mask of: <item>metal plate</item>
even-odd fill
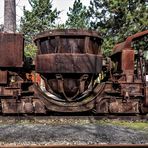
[[[0,67],[22,67],[23,63],[23,43],[24,41],[23,36],[22,34],[8,33],[0,33]]]
[[[7,79],[8,72],[6,71],[0,71],[0,84],[7,84],[7,81],[8,77]]]
[[[42,55],[38,55],[36,61],[36,71],[40,73],[98,73],[101,71],[102,65],[102,57],[98,55],[88,54],[44,54]]]

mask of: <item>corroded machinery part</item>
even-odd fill
[[[111,73],[111,81],[113,82],[112,86],[115,88],[115,83],[116,85],[116,92],[119,92],[120,96],[122,96],[122,100],[123,104],[120,103],[115,101],[112,104],[112,108],[114,108],[114,106],[118,106],[118,108],[124,107],[121,111],[121,112],[125,112],[123,109],[129,106],[129,108],[139,110],[140,113],[144,114],[148,113],[148,85],[146,80],[146,76],[148,72],[147,69],[147,61],[144,56],[144,48],[142,47],[135,48],[134,43],[135,42],[140,42],[140,40],[148,35],[148,30],[145,30],[145,31],[137,33],[128,37],[127,38],[124,42],[117,44],[113,49],[112,55],[111,56],[111,60],[115,65],[116,69],[112,70]],[[128,105],[124,103],[129,102]]]
[[[34,40],[38,48],[38,53],[36,59],[36,72],[40,73],[40,74],[43,79],[45,83],[46,91],[48,91],[52,94],[58,97],[62,101],[71,102],[78,101],[78,98],[82,98],[83,93],[88,90],[91,84],[92,89],[94,84],[93,82],[97,77],[101,70],[102,66],[102,56],[100,47],[102,42],[102,39],[97,32],[92,31],[80,30],[70,29],[68,30],[53,30],[41,33]]]
[[[147,64],[144,59],[142,50],[139,50],[136,55],[131,45],[131,41],[136,39],[148,33],[148,31],[136,34],[130,37],[128,37],[126,41],[118,45],[113,49],[113,53],[108,63],[102,66],[102,56],[100,48],[102,41],[102,39],[97,32],[92,31],[69,29],[71,30],[53,30],[41,33],[34,40],[38,48],[38,51],[35,64],[36,71],[41,77],[41,83],[39,85],[31,80],[31,73],[34,69],[32,66],[31,62],[23,59],[23,35],[19,34],[14,34],[0,33],[0,107],[0,111],[5,114],[10,113],[14,114],[17,113],[37,114],[51,112],[71,113],[92,111],[98,114],[144,114],[148,113],[148,88],[145,77],[148,72],[145,72]],[[116,68],[112,69],[112,63],[114,63]],[[101,76],[98,82],[97,79],[100,74]]]

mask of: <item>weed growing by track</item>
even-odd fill
[[[2,117],[0,120],[0,125],[12,124],[23,125],[32,125],[36,124],[47,125],[51,125],[55,126],[60,125],[87,125],[91,124],[100,125],[111,125],[115,126],[126,127],[131,129],[140,130],[148,132],[148,121],[146,120],[130,120],[112,119],[96,119],[92,117],[64,117],[60,116],[54,117],[37,117],[21,118],[17,118],[10,116],[12,117]]]
[[[137,130],[140,130],[148,132],[148,121],[132,121],[120,120],[116,119],[110,120],[112,119],[108,119],[104,120],[100,120],[96,123],[103,125],[109,125],[120,126],[129,128]]]

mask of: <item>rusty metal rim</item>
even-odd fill
[[[46,147],[53,148],[66,148],[64,147],[71,148],[79,148],[83,147],[81,148],[85,147],[92,148],[98,147],[103,148],[118,148],[116,147],[125,148],[130,148],[137,147],[139,148],[148,147],[148,144],[103,144],[87,145],[59,145],[61,144],[57,145],[51,145],[53,144],[47,145],[34,145],[36,144],[30,145],[15,145],[9,144],[11,145],[7,144],[9,145],[1,145],[0,148],[3,148],[8,147],[6,148],[10,147],[13,148],[15,147],[20,148],[24,147],[22,148],[26,147],[24,148],[31,148],[29,147],[34,148],[34,147],[37,148],[41,148],[43,147],[48,148]]]
[[[102,40],[103,40],[99,34],[100,33],[95,32],[97,31],[90,30],[74,29],[54,29],[56,30],[51,30],[45,31],[40,33],[34,37],[34,41],[36,41],[38,39],[47,37],[58,36],[74,36],[72,37],[77,36],[87,36],[99,38]]]

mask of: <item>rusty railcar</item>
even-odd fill
[[[33,69],[31,64],[25,60],[24,55],[24,39],[23,34],[15,33],[0,33],[0,107],[1,113],[8,114],[24,113],[28,111],[27,107],[30,106],[29,108],[32,107],[29,102],[30,97],[33,95],[33,92],[29,90],[29,86],[30,86],[34,83],[27,78],[27,74],[30,74],[31,70]],[[27,65],[30,64],[29,66]]]
[[[137,51],[135,51],[133,44],[132,46],[133,41],[136,41],[148,35],[148,30],[145,31],[141,32],[140,32],[128,37],[125,41],[114,46],[112,54],[111,57],[111,61],[114,62],[116,69],[110,76],[111,80],[114,84],[118,86],[116,90],[122,97],[122,103],[116,99],[112,102],[112,106],[113,106],[117,105],[118,107],[117,111],[114,107],[111,109],[115,112],[126,112],[125,110],[128,108],[132,108],[128,110],[133,110],[133,112],[140,113],[147,113],[148,111],[148,96],[147,98],[148,93],[147,78],[146,78],[148,73],[147,64],[148,58],[147,60],[145,56],[144,58],[144,52],[145,52],[142,46],[138,47]],[[122,107],[121,111],[119,106],[123,106]],[[148,40],[144,41],[147,42],[147,41]]]
[[[39,50],[36,58],[36,62],[35,66],[36,72],[40,74],[44,83],[40,88],[41,94],[41,98],[45,97],[46,99],[45,104],[48,104],[47,107],[49,110],[61,112],[78,112],[87,111],[92,109],[94,105],[94,101],[93,97],[91,93],[94,87],[94,81],[98,76],[101,71],[102,67],[102,59],[101,48],[102,39],[97,33],[93,31],[76,30],[70,29],[72,30],[56,30],[48,31],[38,35],[34,40]]]
[[[50,30],[39,34],[35,37],[34,41],[38,49],[34,65],[25,58],[23,49],[24,43],[23,34],[0,33],[0,87],[1,113],[10,113],[47,114],[52,112],[69,113],[73,113],[92,112],[98,114],[115,114],[119,113],[138,114],[146,114],[148,111],[148,94],[146,82],[146,71],[147,61],[142,56],[142,52],[135,53],[134,49],[131,46],[131,42],[140,38],[148,34],[148,30],[134,35],[127,38],[125,42],[119,44],[114,47],[112,54],[104,65],[104,58],[101,52],[101,47],[103,40],[97,32],[88,30],[65,29],[61,30]],[[34,71],[40,75],[41,79],[40,83],[33,82],[31,78],[31,72]]]

